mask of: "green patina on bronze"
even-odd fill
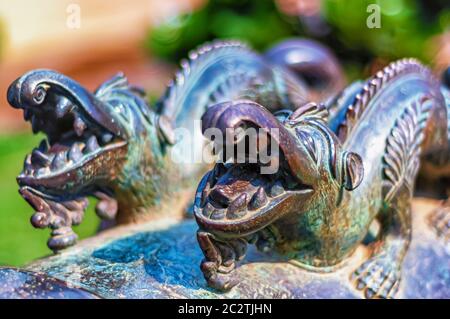
[[[191,165],[174,163],[170,155],[172,146],[187,144],[182,140],[176,140],[175,129],[183,128],[192,134],[200,129],[197,122],[208,107],[217,103],[243,97],[255,100],[276,109],[290,108],[309,99],[310,95],[328,97],[343,85],[342,74],[338,65],[331,68],[334,74],[324,73],[320,88],[309,87],[302,79],[305,66],[308,72],[318,69],[330,70],[329,66],[337,63],[327,50],[311,41],[302,40],[285,48],[283,43],[273,49],[267,57],[260,56],[243,44],[235,41],[219,41],[204,45],[189,54],[189,59],[181,62],[181,68],[161,99],[157,103],[155,112],[148,106],[143,91],[130,85],[124,75],[120,74],[100,86],[95,92],[91,93],[75,81],[57,72],[48,70],[35,70],[27,73],[12,83],[8,91],[8,101],[14,107],[23,109],[25,120],[30,121],[34,132],[43,131],[48,137],[26,158],[23,172],[18,178],[21,194],[36,211],[32,218],[32,225],[41,228],[49,227],[53,230],[48,246],[55,251],[76,243],[76,235],[70,227],[81,222],[87,203],[86,196],[93,195],[99,199],[96,210],[101,218],[120,223],[126,223],[155,218],[162,214],[182,215],[181,205],[167,210],[167,205],[175,198],[187,205],[188,198],[185,193],[194,191],[195,184],[205,169],[205,164]],[[301,68],[289,70],[290,65],[282,59],[294,50],[300,53],[292,66],[299,64]],[[190,151],[201,153],[203,141],[191,141],[187,146]],[[317,60],[310,58],[310,52],[322,53]],[[186,150],[182,149],[179,158],[187,157]]]
[[[106,232],[58,255],[38,261],[27,267],[27,271],[0,268],[0,296],[56,297],[75,296],[91,298],[150,297],[245,298],[249,297],[302,298],[361,297],[361,289],[366,297],[448,297],[448,255],[443,244],[434,241],[450,236],[448,203],[429,216],[411,216],[411,199],[420,165],[421,174],[436,179],[447,176],[449,164],[448,89],[440,85],[427,68],[414,60],[406,59],[393,63],[365,82],[356,82],[331,99],[344,82],[337,63],[312,42],[286,41],[268,52],[263,58],[238,42],[214,42],[192,52],[152,112],[141,90],[129,85],[123,74],[116,76],[91,93],[74,81],[54,71],[38,70],[27,73],[12,84],[8,92],[8,100],[12,106],[23,109],[25,120],[31,121],[33,131],[42,131],[49,137],[25,159],[24,171],[18,178],[21,193],[37,212],[31,217],[34,227],[53,229],[48,245],[55,251],[74,244],[76,237],[70,226],[81,222],[89,194],[98,197],[97,212],[101,217],[121,223],[142,222],[139,226],[126,226]],[[281,152],[267,163],[218,164],[202,178],[194,202],[194,212],[199,229],[196,236],[201,250],[194,246],[195,222],[187,220],[180,221],[181,213],[190,201],[192,187],[206,165],[177,164],[169,156],[171,150],[184,145],[174,134],[176,127],[192,132],[199,129],[193,121],[201,118],[203,130],[213,127],[221,129],[247,127],[261,128]],[[301,81],[322,73],[322,89]],[[279,170],[269,175],[259,173],[263,165],[279,163]],[[244,265],[235,271],[235,264],[247,255]],[[439,239],[428,229],[428,222],[438,231]],[[246,251],[248,243],[254,244],[259,251]],[[325,105],[306,102],[314,99],[326,101]],[[280,136],[272,135],[271,127],[279,130]],[[194,266],[203,257],[200,270]],[[314,61],[305,62],[309,56],[317,57]],[[206,287],[201,271],[211,288]],[[348,277],[356,282],[356,291]],[[181,147],[180,157],[186,156]]]
[[[219,164],[204,177],[198,188],[194,210],[199,229],[197,237],[205,258],[200,267],[208,283],[217,289],[228,290],[236,284],[232,274],[236,262],[244,257],[247,244],[252,242],[263,251],[274,250],[310,270],[331,271],[343,263],[367,236],[375,219],[381,227],[371,244],[371,256],[355,272],[353,277],[359,289],[364,289],[367,297],[392,297],[398,289],[402,263],[409,246],[412,233],[410,203],[421,158],[431,152],[449,152],[447,129],[447,107],[438,82],[428,69],[414,59],[404,59],[391,64],[363,84],[349,89],[354,97],[343,99],[345,109],[335,134],[327,124],[329,119],[326,107],[312,103],[304,104],[293,112],[284,112],[273,115],[262,106],[252,101],[244,100],[221,104],[211,107],[203,117],[203,130],[214,128],[224,131],[229,128],[256,127],[268,131],[273,128],[279,129],[279,136],[270,136],[280,149],[279,162],[280,168],[275,174],[265,175],[259,172],[264,163]]]
[[[357,82],[335,96],[343,81],[339,66],[321,47],[311,42],[289,41],[280,44],[261,57],[240,43],[231,41],[207,44],[192,52],[153,111],[142,91],[130,85],[121,73],[91,93],[71,79],[54,71],[34,70],[17,79],[8,89],[8,101],[14,107],[23,109],[25,120],[30,121],[34,132],[43,131],[48,137],[25,160],[23,173],[18,177],[21,193],[36,211],[31,220],[35,227],[52,229],[49,247],[57,251],[75,243],[77,237],[70,227],[81,222],[90,194],[100,199],[95,210],[101,218],[119,223],[154,221],[139,228],[141,232],[129,238],[120,231],[111,233],[117,240],[109,244],[99,239],[63,255],[45,260],[29,267],[67,281],[103,297],[124,296],[165,296],[220,297],[220,293],[205,288],[199,279],[174,279],[180,272],[191,278],[193,272],[184,266],[194,264],[199,254],[184,254],[192,248],[192,221],[178,221],[192,198],[193,186],[208,166],[174,161],[170,151],[181,146],[175,157],[188,157],[186,151],[201,152],[203,145],[179,139],[175,129],[184,129],[193,134],[201,128],[195,121],[202,119],[203,130],[214,127],[224,131],[229,128],[251,127],[263,129],[265,138],[258,148],[275,143],[281,151],[268,162],[280,166],[274,174],[261,174],[260,169],[268,163],[218,164],[201,179],[194,201],[194,213],[198,226],[197,239],[205,258],[200,268],[209,285],[220,290],[228,290],[240,281],[241,287],[224,295],[239,297],[298,297],[306,295],[310,284],[314,297],[332,296],[325,292],[334,285],[335,292],[346,297],[359,295],[347,284],[348,270],[366,258],[351,277],[367,297],[393,297],[399,288],[401,268],[415,231],[422,226],[412,226],[410,204],[420,163],[423,176],[440,178],[449,174],[448,92],[423,65],[412,59],[401,60],[390,65],[365,82]],[[436,256],[430,252],[430,234],[426,233],[427,248],[414,247],[411,265],[429,257],[437,263],[436,269],[420,268],[435,277],[449,279],[440,245]],[[244,258],[249,242],[263,252],[256,258],[262,265],[248,265],[248,271],[238,276],[233,272],[236,262]],[[429,219],[441,236],[448,239],[450,215],[447,204]],[[405,284],[415,286],[402,295],[417,296],[417,272],[413,272]],[[82,265],[81,278],[69,279],[73,264]],[[368,257],[355,258],[356,249],[367,243]],[[321,86],[306,84],[311,75],[319,75]],[[4,269],[0,276],[18,276],[14,270]],[[139,294],[144,276],[152,282]],[[165,275],[158,274],[158,262],[164,262]],[[160,231],[157,226],[166,221],[170,229]],[[317,277],[316,271],[331,273],[329,277]],[[247,279],[263,281],[261,285],[249,283]],[[84,295],[77,287],[69,293]],[[448,294],[445,290],[437,289],[439,296]],[[150,254],[143,262],[139,259],[142,254]],[[326,104],[307,103],[316,99]],[[270,129],[277,129],[280,135],[275,136]],[[286,260],[304,270],[285,264]],[[25,279],[36,275],[21,274]]]

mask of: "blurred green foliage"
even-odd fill
[[[213,0],[196,12],[180,16],[173,16],[158,27],[151,30],[144,46],[152,53],[175,62],[187,56],[188,51],[205,42],[218,38],[229,38],[245,40],[255,48],[261,50],[266,48],[278,39],[290,36],[296,33],[296,23],[278,13],[274,1],[270,0],[244,0],[240,1],[230,0]]]
[[[339,45],[349,52],[359,52],[363,51],[370,57],[379,57],[389,60],[410,56],[429,62],[433,55],[429,47],[429,41],[433,35],[442,33],[450,28],[450,11],[448,0],[443,1],[435,0],[422,1],[414,0],[352,0],[348,1],[336,0],[325,0],[323,4],[323,12],[325,19],[332,27],[333,32],[331,36],[339,39]],[[370,28],[366,27],[367,20],[373,11],[367,9],[370,4],[378,4],[381,14],[381,28]]]
[[[23,199],[18,192],[18,187],[16,181],[16,177],[22,168],[25,155],[37,145],[43,136],[34,136],[30,134],[19,134],[17,135],[0,135],[0,235],[0,265],[9,265],[18,266],[37,258],[50,254],[52,252],[46,247],[46,242],[49,237],[49,230],[35,230],[29,222],[33,210]],[[94,234],[98,226],[98,219],[93,210],[94,204],[91,202],[83,223],[79,226],[75,227],[75,230],[81,238],[85,238]]]
[[[450,9],[448,0],[322,0],[322,8],[321,17],[330,28],[330,32],[316,39],[331,47],[345,66],[350,79],[361,76],[362,69],[376,57],[388,61],[407,56],[419,58],[426,62],[430,62],[432,53],[430,49],[430,39],[435,35],[442,33],[450,28]],[[149,33],[145,43],[145,48],[160,57],[175,62],[187,56],[188,51],[204,42],[219,38],[229,38],[245,40],[256,49],[261,50],[286,37],[302,36],[311,37],[300,17],[287,17],[279,12],[273,0],[244,1],[226,0],[210,0],[204,7],[193,13],[180,16],[174,16]],[[371,13],[368,9],[369,4],[378,4],[381,15],[381,28],[367,28],[367,20]]]

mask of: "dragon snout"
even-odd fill
[[[19,92],[20,86],[19,79],[17,79],[8,87],[7,94],[7,100],[10,105],[15,108],[22,108],[22,107],[19,100]]]
[[[243,145],[246,145],[245,139],[240,138],[239,129],[244,129],[242,136],[248,136],[247,128],[254,128],[258,130],[257,134],[258,140],[256,152],[259,153],[269,145],[277,150],[276,154],[281,154],[286,165],[288,165],[291,172],[295,172],[296,177],[303,183],[312,185],[317,176],[314,173],[313,164],[305,150],[298,146],[298,139],[295,135],[294,131],[285,126],[283,122],[265,108],[257,103],[246,100],[239,100],[239,101],[223,103],[214,106],[207,111],[202,119],[202,129],[206,137],[209,138],[205,133],[208,128],[214,128],[222,134],[223,141],[214,141],[218,146],[223,145],[234,144],[235,146],[243,141]],[[277,158],[277,156],[272,156],[272,158]]]

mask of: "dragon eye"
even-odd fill
[[[46,96],[46,90],[42,87],[38,87],[35,91],[33,95],[33,99],[35,103],[40,104],[43,102]]]

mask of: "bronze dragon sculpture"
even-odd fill
[[[236,152],[229,157],[226,149],[233,149],[245,140],[241,135],[234,135],[234,139],[211,139],[224,158],[203,177],[198,187],[194,204],[194,214],[199,227],[197,238],[204,255],[201,269],[209,285],[220,290],[228,290],[238,283],[232,278],[236,263],[244,258],[248,244],[255,244],[260,251],[275,251],[281,259],[286,259],[311,271],[328,272],[342,265],[362,241],[369,244],[370,256],[351,276],[358,289],[365,291],[366,297],[393,297],[400,283],[402,262],[408,250],[412,232],[410,204],[420,164],[429,161],[436,167],[448,165],[445,160],[437,161],[432,159],[448,157],[449,152],[448,117],[449,99],[445,102],[439,82],[429,69],[413,59],[404,59],[390,64],[365,82],[356,82],[328,104],[303,103],[294,111],[283,111],[272,114],[260,103],[248,100],[236,100],[215,105],[206,112],[202,119],[202,130],[215,129],[227,137],[227,130],[255,128],[263,131],[256,144],[256,153],[268,148],[267,144],[274,143],[280,151],[272,158],[279,168],[274,174],[262,174],[261,169],[269,164],[258,161],[236,162]],[[448,234],[448,211],[438,218]],[[243,148],[246,158],[249,148]]]
[[[264,252],[272,251],[270,260],[287,260],[310,271],[303,274],[307,277],[316,272],[328,272],[353,265],[345,265],[359,244],[367,245],[370,256],[352,275],[358,289],[363,289],[367,297],[393,297],[399,286],[402,263],[412,236],[410,201],[413,191],[428,185],[437,186],[431,193],[438,194],[448,186],[449,168],[448,126],[449,108],[448,79],[440,86],[428,69],[414,60],[403,60],[392,64],[365,82],[356,82],[336,95],[343,85],[343,77],[338,64],[329,51],[313,42],[302,40],[284,42],[261,56],[237,42],[213,42],[192,52],[155,108],[150,107],[142,90],[131,86],[123,75],[118,75],[91,93],[71,79],[54,71],[36,70],[22,76],[8,89],[8,100],[12,106],[23,109],[25,119],[31,122],[33,131],[42,131],[48,136],[25,160],[23,173],[18,177],[20,192],[36,211],[32,218],[33,226],[53,229],[48,245],[55,251],[74,244],[76,237],[70,226],[81,222],[89,195],[99,198],[96,208],[99,217],[121,223],[155,219],[169,215],[172,223],[182,217],[180,213],[190,203],[192,186],[209,166],[174,161],[174,157],[182,158],[201,151],[204,141],[195,144],[177,136],[177,128],[182,128],[191,133],[201,129],[192,122],[203,117],[203,129],[256,128],[263,130],[257,144],[258,157],[274,143],[280,152],[272,154],[269,162],[233,163],[234,158],[224,154],[225,163],[219,163],[201,181],[192,207],[199,227],[198,240],[205,257],[201,269],[210,286],[226,290],[249,275],[252,280],[270,273],[275,277],[263,279],[276,290],[284,288],[286,276],[292,269],[281,263],[260,272],[250,269],[236,277],[232,275],[236,262],[245,256],[248,242]],[[92,288],[99,286],[96,277],[100,272],[103,281],[105,260],[118,261],[115,254],[124,255],[125,264],[149,248],[147,243],[175,245],[173,254],[164,251],[142,263],[150,278],[152,260],[160,257],[166,261],[167,278],[180,272],[186,276],[187,290],[191,289],[189,276],[198,276],[190,267],[180,268],[184,263],[201,259],[192,248],[194,221],[183,220],[171,232],[128,237],[93,251],[84,244],[62,255],[44,260],[29,268],[62,277],[73,274],[73,255],[79,256],[83,249],[83,270],[78,281]],[[440,237],[448,238],[450,215],[447,202],[430,219]],[[273,164],[281,169],[272,174],[262,174],[262,168]],[[428,181],[414,185],[420,161],[420,177]],[[240,294],[258,286],[245,284]],[[108,276],[120,276],[113,266]],[[291,284],[303,285],[302,280],[291,279]],[[159,294],[152,278],[152,294]],[[228,141],[215,140],[216,145],[227,145]],[[206,293],[200,289],[187,296]],[[244,149],[244,159],[250,158],[248,150]],[[415,238],[409,250],[415,251]],[[159,223],[141,223],[143,227]],[[133,270],[138,266],[131,262],[129,266]],[[292,296],[303,296],[301,291]]]
[[[77,238],[71,226],[81,223],[87,204],[87,196],[97,196],[96,212],[101,218],[119,223],[127,223],[170,215],[178,215],[189,202],[199,176],[205,169],[205,164],[176,163],[170,155],[174,146],[178,146],[176,157],[185,158],[190,151],[200,152],[202,143],[188,143],[176,136],[175,129],[182,128],[192,133],[200,130],[200,124],[196,122],[210,106],[220,102],[241,98],[248,98],[277,109],[289,108],[313,98],[325,100],[333,96],[344,84],[342,72],[335,58],[327,49],[316,43],[306,40],[291,40],[276,46],[264,56],[260,56],[243,44],[235,41],[219,41],[204,45],[189,54],[189,59],[181,61],[181,69],[153,110],[150,106],[143,91],[130,85],[123,73],[102,84],[93,94],[75,81],[55,71],[47,70],[35,70],[25,74],[12,83],[7,93],[8,101],[14,108],[23,109],[25,120],[31,122],[33,133],[42,132],[48,137],[25,158],[23,172],[17,177],[21,194],[37,212],[30,218],[34,227],[53,229],[47,245],[54,251],[73,245]]]

